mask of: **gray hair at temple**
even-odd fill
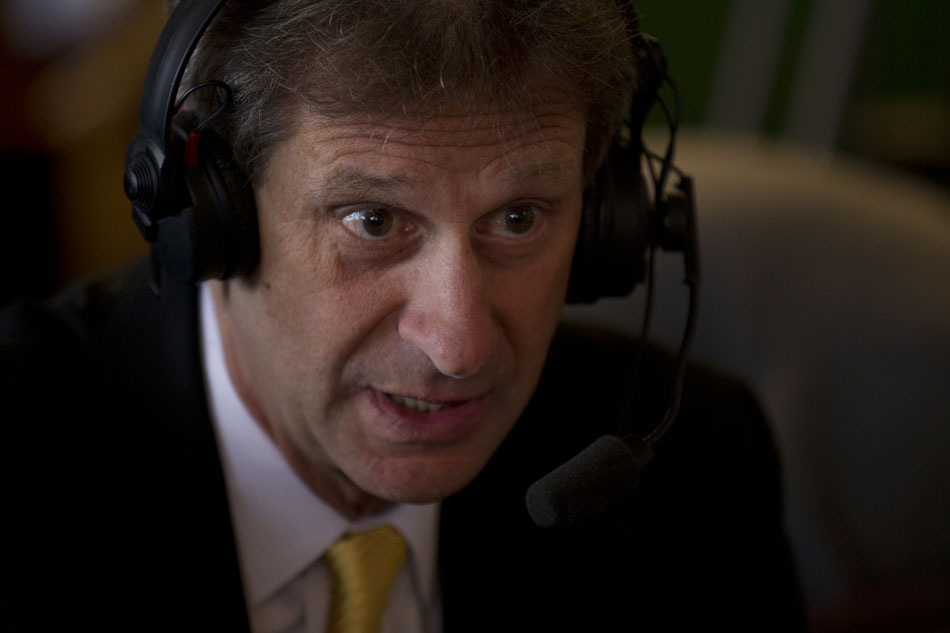
[[[215,130],[232,146],[239,167],[256,183],[276,143],[293,135],[302,104],[323,116],[459,113],[485,107],[531,110],[539,100],[560,100],[586,116],[585,178],[592,178],[627,111],[637,77],[630,45],[631,31],[616,0],[230,0],[202,38],[190,62],[183,87],[209,80],[223,81],[233,89],[234,106],[214,123]],[[213,112],[218,91],[208,89],[194,93],[198,111]],[[165,0],[170,11],[178,0]]]

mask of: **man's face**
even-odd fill
[[[531,112],[483,108],[475,115],[440,114],[432,117],[327,119],[306,112],[294,137],[277,146],[256,189],[261,241],[261,266],[252,278],[222,283],[215,291],[229,369],[242,398],[297,471],[321,496],[334,498],[341,486],[387,500],[432,501],[456,492],[476,475],[514,424],[535,389],[564,298],[582,207],[583,116],[557,103],[541,103]]]

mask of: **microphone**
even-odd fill
[[[632,492],[637,485],[640,472],[653,458],[653,446],[670,428],[679,410],[688,353],[694,335],[698,305],[698,287],[700,280],[692,182],[691,178],[682,174],[677,186],[680,194],[662,205],[662,219],[665,225],[669,214],[679,215],[668,225],[676,229],[663,235],[664,248],[683,251],[686,271],[684,282],[689,290],[688,310],[684,332],[676,357],[672,387],[666,412],[660,423],[646,437],[603,435],[580,453],[531,485],[526,492],[525,502],[529,516],[539,527],[569,527],[579,520],[600,512],[613,502]],[[652,282],[653,257],[650,258],[650,286]]]
[[[640,471],[651,460],[653,453],[651,444],[637,438],[630,438],[630,444],[617,436],[603,435],[581,452],[530,486],[527,490],[525,500],[528,513],[532,520],[541,527],[570,527],[578,520],[602,511],[614,501],[632,492],[637,484]]]

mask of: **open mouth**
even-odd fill
[[[445,404],[439,404],[420,399],[386,393],[386,395],[389,400],[397,405],[408,409],[425,413],[431,413],[439,411],[449,406]]]

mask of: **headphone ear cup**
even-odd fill
[[[224,193],[216,205],[219,230],[216,234],[218,241],[222,243],[223,258],[214,277],[224,279],[238,275],[247,275],[256,268],[259,258],[259,231],[254,193],[249,179],[236,165],[231,148],[212,131],[204,131],[208,171],[214,170],[214,174]],[[214,190],[219,191],[217,183]]]
[[[181,115],[173,121],[174,137],[171,153],[179,179],[175,206],[179,211],[159,221],[156,254],[163,267],[180,283],[192,283],[213,278],[222,279],[250,273],[256,266],[259,256],[259,238],[256,209],[252,188],[248,179],[236,166],[230,147],[208,127],[198,133],[194,132],[193,119],[190,115]]]
[[[590,303],[602,297],[618,297],[627,295],[644,279],[646,270],[646,251],[650,243],[650,206],[645,181],[640,168],[640,152],[615,146],[611,148],[606,161],[585,193],[583,214],[574,255],[567,297],[567,303]]]
[[[604,186],[605,167],[602,167],[596,175],[593,183],[584,190],[582,216],[573,258],[566,299],[566,303],[590,303],[599,298],[599,289],[596,279],[597,263],[596,259],[598,251],[601,231],[600,226],[601,203]]]

